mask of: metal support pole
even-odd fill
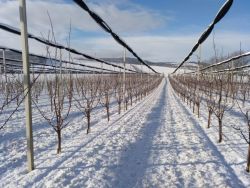
[[[123,72],[123,99],[124,107],[124,111],[126,111],[125,96],[125,94],[126,90],[125,92],[126,86],[125,88],[126,80],[126,76],[125,72],[126,64],[126,48],[124,48],[123,61],[123,67],[124,65],[123,69],[124,67]]]
[[[29,172],[33,170],[34,168],[34,164],[33,145],[32,124],[32,118],[31,97],[31,90],[30,79],[29,52],[28,44],[27,31],[27,27],[26,6],[26,0],[19,0],[20,23],[21,33],[22,54],[23,66],[24,86],[24,95],[25,99],[24,101],[25,107],[26,127],[27,147],[27,154],[28,170]]]

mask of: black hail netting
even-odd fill
[[[140,62],[144,65],[146,66],[155,73],[157,73],[154,69],[142,60],[133,50],[130,46],[126,44],[126,42],[121,39],[117,34],[113,32],[109,25],[97,14],[89,9],[85,2],[81,0],[74,0],[74,2],[78,4],[81,8],[88,12],[88,13],[97,23],[98,24],[103,28],[103,30],[110,34],[118,43],[124,47],[135,56],[138,60]]]
[[[110,66],[122,69],[124,69],[123,67],[119,66],[120,65],[115,65],[101,59],[96,58],[86,54],[80,52],[74,49],[67,47],[66,47],[62,45],[57,43],[53,43],[45,39],[43,39],[32,34],[28,34],[28,37],[46,45],[50,45],[49,46],[61,49],[63,49],[73,54],[79,55],[91,60],[97,61],[98,62],[103,63]],[[0,23],[0,29],[7,31],[14,34],[21,35],[20,30],[15,28],[2,23]],[[132,72],[136,72],[136,71],[126,68],[125,69],[126,70]]]
[[[228,0],[222,7],[217,14],[215,18],[211,24],[209,26],[203,33],[196,44],[194,46],[191,51],[188,55],[180,64],[175,70],[173,73],[174,73],[190,58],[197,49],[208,37],[211,33],[214,28],[214,27],[227,13],[230,9],[233,3],[233,0]]]
[[[75,65],[81,67],[89,68],[91,69],[95,69],[101,71],[106,71],[110,72],[119,73],[116,71],[104,68],[97,67],[83,64],[82,63],[78,63],[70,61],[66,61],[53,58],[50,58],[48,59],[52,62],[62,63],[64,64],[71,65]],[[39,63],[30,61],[31,64],[44,66],[57,68],[58,66],[59,65],[54,65],[50,63]],[[0,46],[0,50],[6,50],[14,52],[20,54],[22,54],[23,53],[19,50],[14,49]],[[42,55],[38,55],[30,53],[29,55],[33,57],[35,57],[40,58],[45,60],[49,58]],[[14,62],[18,62],[20,63],[23,61],[21,60],[5,58],[6,60]],[[96,71],[91,71],[94,72],[98,72]],[[64,67],[68,69],[70,68]],[[71,67],[70,69],[72,69]]]

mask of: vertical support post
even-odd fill
[[[101,78],[103,75],[103,62],[101,62],[101,69],[102,67],[101,74]]]
[[[60,55],[60,79],[62,83],[62,49],[60,47],[59,51]]]
[[[123,72],[123,99],[124,107],[124,111],[126,111],[125,97],[125,93],[126,91],[125,92],[126,86],[125,88],[126,80],[126,76],[125,72],[126,64],[126,50],[124,47],[123,61],[123,69],[124,67]]]
[[[200,79],[200,70],[201,56],[201,43],[199,46],[199,54],[198,67],[198,82]],[[198,84],[198,88],[199,90],[199,86]]]
[[[141,62],[141,82],[142,82],[143,78],[142,80],[143,71],[143,67]],[[142,84],[142,83],[141,83],[141,84]]]
[[[142,79],[143,69],[142,62],[141,65],[141,81]]]
[[[34,164],[33,145],[32,124],[32,118],[31,97],[31,87],[30,80],[29,51],[28,44],[27,31],[27,27],[26,6],[26,0],[19,0],[19,4],[20,22],[21,34],[22,54],[23,66],[24,86],[24,95],[25,99],[24,101],[25,107],[26,127],[27,147],[27,154],[28,170],[30,173],[30,171],[34,170]]]
[[[145,72],[146,88],[145,94],[148,95],[149,93],[149,72]]]
[[[198,90],[197,94],[198,92],[197,96],[197,100],[200,100],[200,78],[201,72],[200,71],[201,57],[201,49],[202,51],[201,47],[201,43],[199,46],[199,53],[198,68],[198,81],[197,92]],[[200,116],[199,108],[197,105],[197,109],[198,117]]]
[[[2,52],[3,54],[2,53],[3,59],[3,68],[5,80],[5,87],[4,90],[5,88],[5,93],[7,93],[7,80],[8,82],[7,76],[6,61],[5,50],[4,48]]]
[[[231,73],[231,81],[233,81],[234,75],[234,71],[232,70]],[[231,69],[235,69],[233,68],[235,68],[234,64],[234,60],[232,60]]]
[[[35,79],[35,75],[34,70],[35,72],[34,64],[31,64],[32,68],[32,83]]]
[[[141,81],[141,85],[140,83],[141,89],[141,96],[140,97],[142,101],[143,95],[143,67],[141,62],[141,79],[140,77]]]
[[[3,72],[2,69],[2,65],[0,63],[0,72],[1,76]]]
[[[60,77],[58,81],[58,104],[60,104],[61,98],[64,94],[65,92],[65,87],[63,87],[63,83],[64,83],[62,75],[62,50],[60,47],[59,51],[60,55],[60,73],[59,71]],[[60,95],[61,93],[62,91],[62,95]]]

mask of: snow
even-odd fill
[[[206,109],[202,106],[200,119],[193,115],[189,109],[174,93],[166,78],[155,91],[120,115],[117,114],[117,106],[113,104],[111,110],[111,121],[107,122],[104,110],[100,109],[96,110],[92,120],[91,133],[86,136],[86,121],[76,109],[72,113],[72,121],[70,126],[63,130],[62,145],[62,154],[56,155],[56,135],[34,108],[34,136],[35,158],[35,170],[27,174],[26,161],[26,146],[23,108],[19,111],[5,129],[0,130],[0,187],[114,187],[118,188],[139,187],[250,187],[250,175],[245,172],[247,146],[237,132],[233,132],[229,125],[224,128],[225,139],[221,144],[217,144],[217,122],[214,120],[210,129],[206,129]],[[226,123],[245,123],[236,113],[231,112],[227,117]],[[165,73],[172,73],[169,68],[158,68]],[[46,104],[42,107],[46,110]]]
[[[164,74],[167,78],[167,75],[171,74],[172,73],[173,73],[176,68],[172,67],[174,68],[170,67],[167,67],[157,66],[153,66],[151,67],[159,73],[160,73]]]

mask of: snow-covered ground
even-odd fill
[[[225,128],[225,142],[217,144],[217,122],[213,120],[211,129],[206,129],[206,112],[203,106],[200,120],[192,114],[188,107],[175,95],[168,81],[164,80],[160,86],[154,92],[119,116],[115,106],[111,109],[111,121],[107,122],[104,110],[97,110],[92,123],[91,133],[86,136],[86,122],[78,111],[73,112],[71,125],[63,130],[62,154],[56,155],[56,134],[34,109],[34,136],[35,158],[35,170],[27,174],[26,168],[25,141],[25,129],[22,111],[16,115],[12,125],[0,131],[0,187],[113,187],[117,188],[142,187],[241,187],[250,187],[250,175],[245,172],[246,158],[246,145],[241,137],[230,129]],[[236,113],[232,113],[233,121],[243,122]],[[172,73],[169,69],[161,68],[167,73]]]

